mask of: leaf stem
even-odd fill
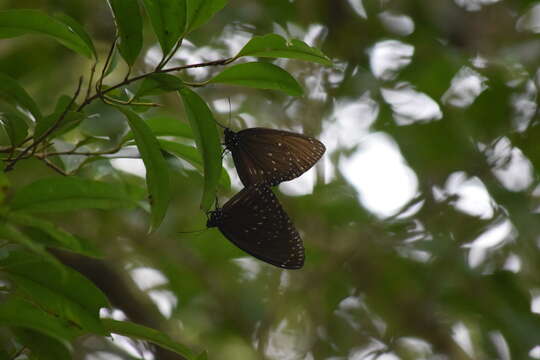
[[[78,148],[77,147],[73,149],[68,151],[49,153],[45,154],[48,156],[69,155],[95,156],[111,154],[113,154],[117,152],[121,149],[125,142],[121,142],[121,143],[114,147],[114,148],[107,150],[95,152],[80,152],[74,151]]]
[[[160,62],[156,68],[156,71],[158,71],[162,69],[173,57],[176,53],[180,47],[183,41],[183,38],[182,38],[178,40],[174,48],[168,55],[164,54],[163,58]]]
[[[34,151],[40,143],[44,141],[50,134],[60,126],[67,113],[74,103],[80,92],[83,80],[80,76],[78,83],[75,93],[70,102],[56,122],[46,131],[31,144],[20,153],[12,160],[8,163],[3,172],[7,172],[13,169],[16,163],[22,158],[30,151]]]
[[[17,350],[11,358],[11,360],[15,360],[24,353],[27,349],[24,345],[21,349]]]
[[[46,165],[58,173],[64,176],[66,176],[70,175],[69,173],[62,169],[52,162],[47,158],[47,155],[42,155],[44,156],[35,156],[38,158],[43,161]]]
[[[93,64],[91,71],[87,89],[85,97],[85,100],[89,98],[90,96],[92,85],[94,77],[96,71],[97,61]]]
[[[166,73],[180,71],[192,68],[204,67],[209,66],[217,66],[224,65],[229,63],[231,58],[227,58],[225,59],[217,60],[206,62],[201,63],[184,65],[165,69],[157,70],[147,73],[146,73],[126,79],[121,82],[98,93],[86,100],[80,105],[77,111],[80,111],[86,106],[93,101],[105,94],[136,81],[137,81],[156,73]]]
[[[103,90],[103,81],[106,75],[107,69],[110,64],[118,38],[115,38],[110,48],[100,75],[95,84],[95,89],[96,93],[92,95],[91,90],[97,67],[97,61],[93,64],[83,102],[77,107],[76,112],[80,112],[88,105],[97,99],[101,99],[107,103],[115,103],[123,105],[160,106],[159,104],[153,103],[136,103],[132,101],[124,101],[110,98],[104,95],[117,89],[157,73],[167,73],[202,67],[227,65],[237,58],[226,58],[217,60],[179,66],[163,69],[173,57],[180,47],[182,43],[182,39],[178,41],[171,53],[164,57],[154,71],[135,76],[130,78],[131,68],[120,83]],[[60,168],[55,164],[48,160],[46,157],[62,155],[96,156],[113,154],[119,151],[124,144],[122,143],[110,150],[94,152],[77,152],[78,146],[69,151],[48,153],[44,151],[48,146],[38,150],[42,152],[36,153],[40,145],[61,125],[69,110],[71,109],[79,95],[82,87],[83,80],[80,76],[77,88],[69,104],[53,125],[24,149],[20,149],[24,144],[32,139],[32,137],[25,139],[19,146],[0,147],[0,153],[6,153],[11,154],[3,161],[8,162],[3,172],[7,172],[13,169],[19,160],[29,158],[34,156],[45,162],[46,165],[63,175],[71,175],[69,173]],[[199,83],[192,83],[186,82],[186,85],[196,87],[202,86],[208,83],[208,81]],[[14,159],[14,154],[18,150],[20,151]],[[84,162],[80,167],[71,173],[77,172]]]

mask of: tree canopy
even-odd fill
[[[540,359],[540,299],[539,148],[538,96],[540,53],[540,1],[506,0],[371,1],[277,0],[133,0],[67,1],[3,0],[0,7],[0,219],[0,359],[326,359]],[[285,212],[276,210],[276,220],[287,214],[305,245],[305,262],[299,270],[279,269],[240,250],[218,228],[206,228],[208,216],[243,189],[230,152],[224,150],[223,126],[237,131],[257,127],[285,130],[319,139],[326,147],[325,155],[306,173],[273,189]],[[286,231],[279,219],[271,231]],[[243,210],[240,224],[253,215]]]

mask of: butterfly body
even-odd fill
[[[223,210],[218,208],[217,210],[211,211],[208,212],[208,218],[207,225],[206,223],[207,228],[217,227],[220,223],[222,219],[223,215]]]
[[[230,150],[239,176],[245,187],[257,184],[264,184],[270,186],[274,186],[284,181],[291,180],[301,175],[308,170],[321,158],[325,151],[324,145],[316,139],[305,135],[286,131],[256,127],[235,132],[227,128],[224,130],[225,147]]]
[[[304,263],[304,247],[299,234],[269,187],[260,184],[251,187],[245,188],[238,193],[220,208],[209,212],[207,227],[217,227],[227,239],[244,251],[261,260],[278,267],[288,269],[300,269]]]

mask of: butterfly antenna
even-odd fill
[[[230,127],[232,120],[231,121],[231,116],[232,110],[230,97],[228,97],[229,111],[229,127]]]
[[[227,129],[227,127],[223,125],[218,121],[214,118],[215,123],[219,126],[224,129]]]
[[[198,230],[183,232],[176,232],[180,234],[185,234],[200,233],[207,230],[208,229],[202,229]]]

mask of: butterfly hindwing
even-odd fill
[[[261,128],[250,128],[234,133],[228,130],[225,141],[232,153],[236,168],[242,183],[246,186],[263,183],[274,186],[284,181],[291,180],[301,175],[308,170],[321,158],[325,151],[325,147],[321,142],[314,138],[300,134],[280,130]],[[233,134],[235,141],[227,141],[227,134]]]
[[[289,269],[298,269],[302,267],[304,262],[304,248],[299,234],[269,187],[261,185],[257,185],[242,190],[226,203],[221,210],[222,216],[216,225],[225,237],[241,249],[261,260],[279,267]]]
[[[246,186],[251,186],[251,185],[264,183],[268,175],[271,175],[265,173],[263,169],[259,170],[260,166],[256,163],[254,159],[250,153],[246,151],[232,151],[232,155],[236,170],[239,177],[242,183]]]

